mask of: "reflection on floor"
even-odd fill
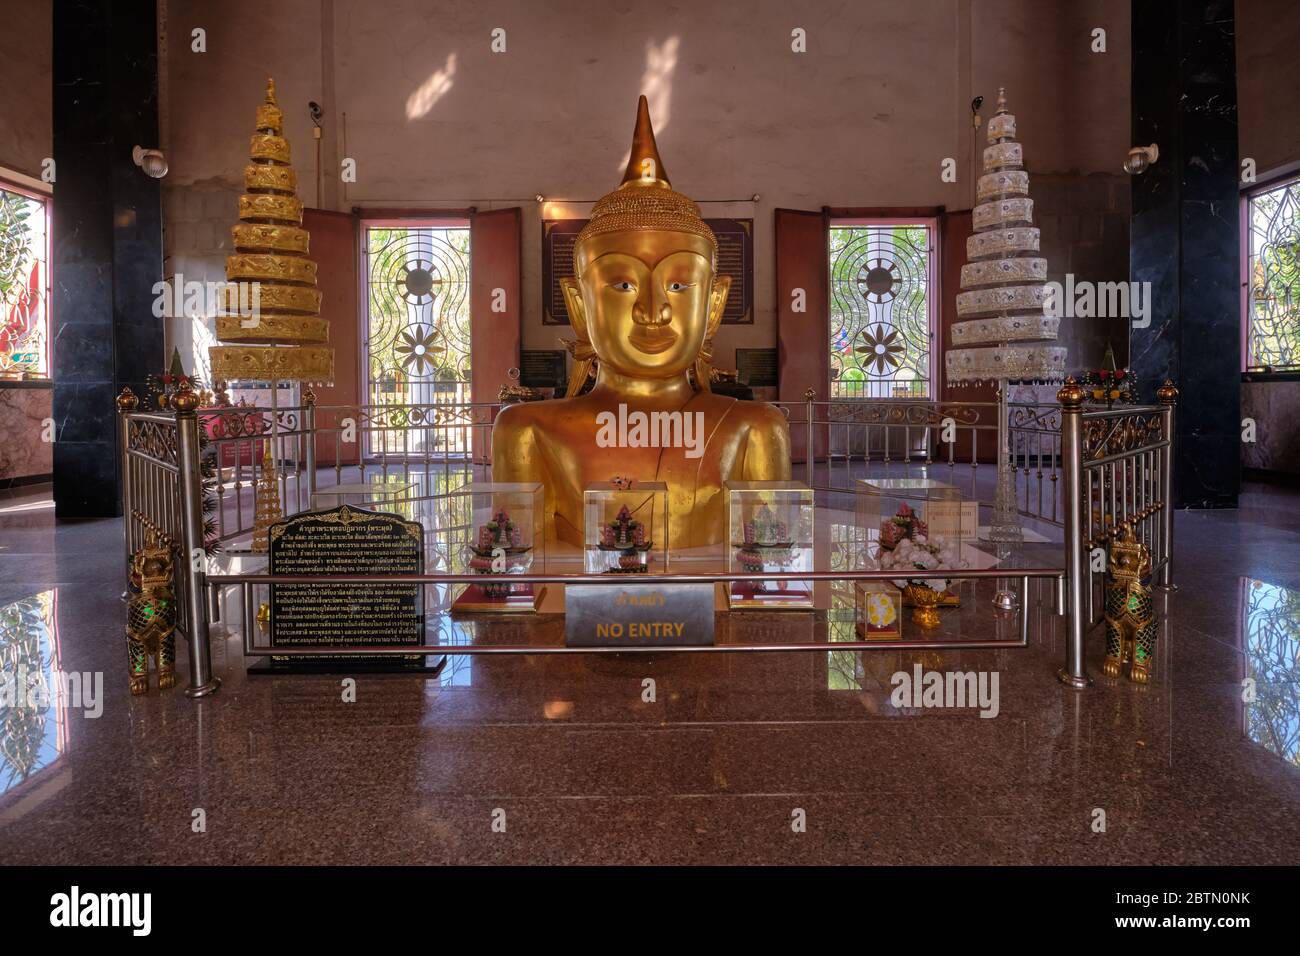
[[[199,703],[176,691],[129,697],[124,643],[119,521],[55,524],[41,488],[0,497],[0,862],[467,862],[1294,863],[1300,856],[1300,747],[1300,495],[1254,486],[1238,511],[1177,514],[1176,595],[1158,604],[1164,616],[1151,685],[1102,677],[1100,634],[1089,637],[1093,689],[1071,694],[1053,680],[1063,656],[1059,629],[1042,631],[1026,649],[685,655],[456,658],[439,676],[360,676],[356,703],[343,703],[338,676],[248,678],[234,639],[214,650],[224,690]],[[918,669],[998,674],[998,715],[985,720],[977,708],[943,709],[898,699],[896,674]],[[720,628],[772,633],[834,625],[826,616],[752,612],[720,617]],[[563,628],[555,619],[531,625],[510,621],[472,623],[500,637],[517,627]],[[1105,832],[1094,832],[1095,809],[1105,810]],[[799,809],[807,818],[806,833],[790,827]],[[497,809],[505,811],[506,832],[492,830]]]

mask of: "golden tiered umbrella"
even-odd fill
[[[332,384],[334,350],[328,343],[328,322],[319,316],[321,299],[315,263],[308,259],[309,233],[301,226],[303,205],[296,195],[296,175],[290,163],[290,146],[283,136],[283,113],[276,103],[274,81],[268,78],[265,102],[257,109],[256,130],[250,141],[250,161],[243,172],[246,191],[239,199],[239,223],[231,228],[235,252],[227,258],[223,313],[216,318],[217,345],[208,349],[213,382],[268,381],[271,388],[271,435],[264,453],[255,506],[253,551],[265,551],[268,526],[282,516],[275,463],[278,443],[278,383]]]
[[[216,337],[222,344],[208,349],[213,381],[257,381],[331,384],[333,375],[333,348],[328,346],[328,322],[320,316],[321,294],[317,286],[316,264],[307,258],[310,234],[301,227],[303,205],[296,195],[296,175],[290,164],[289,143],[282,137],[283,113],[276,103],[274,81],[268,78],[266,101],[257,109],[256,130],[250,141],[250,161],[244,171],[245,193],[239,199],[239,223],[231,228],[235,253],[227,257],[224,314],[216,318]],[[257,308],[248,316],[252,288],[257,289]]]

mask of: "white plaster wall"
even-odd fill
[[[1236,0],[1237,58],[1239,110],[1239,156],[1255,159],[1258,172],[1265,175],[1272,170],[1300,162],[1300,119],[1297,115],[1296,98],[1300,83],[1300,6],[1293,0]]]
[[[849,3],[705,0],[688,4],[493,0],[473,4],[400,0],[364,3],[296,0],[268,7],[254,0],[229,0],[218,7],[192,0],[168,0],[168,111],[172,165],[166,190],[169,268],[219,270],[265,72],[275,73],[305,202],[315,202],[315,166],[306,103],[314,99],[326,109],[323,206],[522,206],[524,210],[524,348],[551,348],[566,330],[541,326],[540,194],[559,200],[545,215],[580,215],[621,177],[638,93],[649,94],[663,159],[675,186],[699,201],[761,196],[759,203],[704,204],[705,214],[755,218],[756,325],[724,327],[717,342],[721,361],[730,365],[732,348],[775,345],[771,210],[778,207],[939,205],[967,209],[973,193],[969,100],[981,92],[990,117],[998,85],[1007,85],[1032,173],[1114,172],[1128,146],[1128,4],[1122,0],[877,0]],[[357,161],[358,183],[338,182],[338,161],[346,155]],[[187,52],[192,27],[208,29],[208,53]],[[959,159],[959,182],[942,183],[939,164],[946,156]],[[1089,53],[1091,27],[1108,29],[1108,53]],[[807,30],[807,54],[791,53],[791,29]],[[491,30],[506,29],[506,53],[491,52]]]
[[[43,160],[52,156],[52,0],[28,0],[24,2],[5,1],[0,19],[0,165],[37,179],[41,177]]]

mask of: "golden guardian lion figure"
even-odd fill
[[[676,549],[721,543],[725,535],[724,481],[773,480],[790,478],[790,439],[784,415],[773,406],[716,395],[709,390],[710,352],[729,292],[730,278],[716,275],[717,241],[693,201],[673,190],[657,150],[645,96],[640,97],[631,154],[622,184],[595,204],[590,219],[577,238],[574,253],[575,278],[562,280],[568,311],[577,340],[573,349],[576,360],[565,399],[515,404],[500,411],[493,428],[493,481],[543,483],[548,538],[582,544],[584,487],[625,475],[638,482],[664,482],[669,492],[669,547]],[[590,392],[578,395],[594,367],[597,376]],[[646,423],[664,426],[659,434],[638,434]]]
[[[149,657],[154,657],[157,665],[159,690],[174,687],[176,602],[172,586],[173,558],[171,546],[165,541],[161,542],[153,531],[148,531],[144,546],[134,552],[132,559],[133,576],[139,579],[140,593],[132,597],[128,605],[126,632],[130,673],[130,692],[134,695],[146,694],[148,690]]]
[[[1125,524],[1110,545],[1109,571],[1104,594],[1104,611],[1106,635],[1106,654],[1103,664],[1103,672],[1110,677],[1118,676],[1124,664],[1130,664],[1130,681],[1147,684],[1153,661],[1158,624],[1155,616],[1150,589],[1142,580],[1151,570],[1150,550],[1134,537],[1132,526]]]

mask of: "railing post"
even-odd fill
[[[129,387],[124,387],[116,400],[119,434],[123,520],[123,529],[126,572],[129,578],[132,559],[132,513],[134,506],[131,484],[129,416],[138,409],[139,401],[137,397]],[[123,596],[129,596],[129,589]]]
[[[313,390],[307,385],[303,395],[304,409],[303,414],[304,428],[306,432],[306,465],[308,481],[308,508],[314,507],[312,501],[317,489],[316,480],[317,461],[316,436],[316,397]]]
[[[1175,422],[1175,409],[1179,392],[1169,379],[1165,379],[1162,385],[1157,391],[1157,399],[1163,407],[1162,412],[1163,419],[1162,426],[1167,445],[1162,456],[1161,481],[1163,506],[1160,512],[1161,532],[1166,560],[1156,580],[1156,585],[1161,591],[1171,592],[1177,590],[1172,575],[1174,546],[1173,541],[1174,515],[1174,457],[1176,449]]]
[[[196,698],[208,695],[219,689],[221,681],[212,674],[211,658],[207,616],[206,571],[203,532],[203,491],[199,441],[199,424],[196,412],[199,404],[199,396],[185,387],[173,396],[171,403],[176,412],[177,437],[178,481],[181,510],[181,560],[187,563],[187,572],[185,576],[189,671],[190,685],[185,691],[186,696]]]
[[[814,421],[815,409],[814,402],[816,395],[815,391],[810,388],[805,391],[806,411],[806,483],[810,489],[814,484]]]
[[[1083,456],[1082,423],[1084,391],[1071,376],[1056,394],[1061,407],[1061,436],[1064,479],[1064,510],[1065,567],[1068,596],[1066,647],[1066,664],[1058,673],[1058,679],[1074,689],[1084,689],[1092,683],[1086,672],[1085,653],[1085,638],[1087,622],[1086,595],[1088,565],[1084,548],[1083,531]]]

